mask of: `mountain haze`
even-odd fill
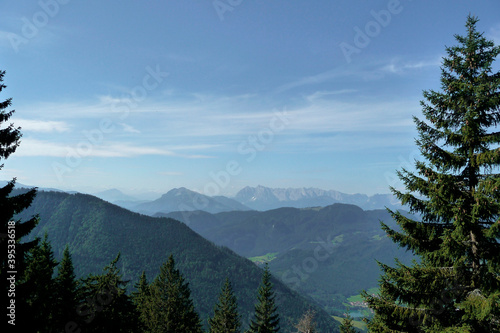
[[[125,194],[119,190],[117,189],[110,189],[108,190],[102,191],[94,194],[94,196],[109,202],[114,203],[118,201],[138,201],[140,200],[132,196]]]
[[[393,209],[401,208],[400,203],[390,194],[378,194],[371,196],[360,194],[347,194],[332,190],[324,190],[316,188],[270,188],[258,185],[257,187],[246,187],[239,191],[234,197],[234,199],[253,209],[262,211],[285,207],[304,208],[308,207],[325,206],[338,203],[354,204],[366,210],[373,209],[382,209],[386,207]]]
[[[189,211],[202,210],[211,213],[215,213],[227,211],[244,210],[252,210],[248,207],[235,200],[225,197],[211,197],[183,188],[173,189],[163,195],[158,199],[153,201],[140,204],[133,207],[132,210],[143,214],[152,215],[159,213],[165,213],[177,211]]]

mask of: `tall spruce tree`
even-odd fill
[[[22,323],[24,329],[31,328],[27,331],[36,332],[51,332],[55,331],[54,315],[55,295],[56,290],[55,286],[54,273],[54,269],[57,265],[57,261],[55,260],[51,245],[48,240],[47,232],[41,242],[30,250],[26,257],[27,266],[22,281],[26,281],[30,294],[26,300],[28,304],[28,310],[30,315],[30,319],[27,323]]]
[[[272,289],[271,276],[268,265],[266,262],[261,284],[258,291],[258,302],[255,306],[255,317],[250,324],[250,332],[255,333],[272,333],[279,332],[280,328],[279,322],[280,320],[275,303],[275,295]]]
[[[81,327],[84,332],[137,332],[139,326],[138,315],[130,297],[126,292],[126,287],[129,281],[124,281],[120,271],[117,266],[120,257],[119,253],[116,258],[108,265],[104,269],[103,275],[90,275],[83,280],[82,287],[82,301],[77,308],[77,313],[84,322]]]
[[[11,301],[15,301],[15,313],[10,318],[16,326],[29,321],[29,313],[25,301],[30,293],[24,284],[19,282],[25,268],[25,254],[36,244],[37,240],[20,243],[21,238],[29,234],[39,220],[35,217],[23,222],[12,218],[30,206],[36,194],[36,188],[19,195],[11,195],[15,185],[15,178],[0,189],[0,279],[4,285],[1,297],[2,301],[2,308],[5,309],[11,306]],[[21,134],[20,128],[8,123],[14,112],[6,110],[12,105],[12,98],[0,102],[0,170],[3,166],[2,162],[15,152],[20,143]],[[6,86],[3,82],[5,72],[0,70],[0,93]],[[17,280],[15,291],[12,291],[10,281]],[[7,327],[12,328],[12,324],[2,321]],[[9,297],[13,292],[16,297]]]
[[[53,305],[54,313],[54,320],[56,331],[63,331],[68,323],[73,322],[78,323],[78,319],[76,313],[76,309],[78,305],[79,284],[75,274],[71,254],[70,254],[68,245],[64,249],[62,258],[58,266],[58,272],[55,281],[55,300]]]
[[[147,281],[147,277],[145,271],[143,271],[140,277],[138,282],[134,286],[136,290],[132,294],[132,298],[133,302],[136,307],[139,316],[140,328],[142,332],[150,332],[149,327],[149,304],[151,296],[150,287]]]
[[[380,296],[364,295],[375,315],[368,328],[373,332],[494,332],[500,330],[500,203],[500,176],[497,172],[500,165],[500,133],[497,128],[500,121],[500,73],[492,71],[492,64],[500,53],[500,49],[476,30],[477,18],[469,16],[466,23],[467,32],[465,36],[455,35],[458,45],[446,48],[447,55],[443,60],[441,71],[441,91],[425,91],[422,106],[425,120],[414,118],[419,134],[417,144],[423,157],[428,162],[416,161],[416,173],[403,169],[398,173],[406,188],[405,193],[392,188],[393,193],[414,213],[418,213],[420,218],[411,219],[398,212],[391,212],[400,227],[399,231],[392,230],[383,223],[383,228],[394,242],[418,255],[420,260],[409,266],[397,262],[395,268],[381,264]]]
[[[191,298],[189,286],[178,269],[176,269],[174,259],[171,254],[168,259],[160,268],[160,272],[150,286],[150,291],[149,312],[148,328],[150,332],[160,333],[175,333],[179,332],[192,333],[201,333],[202,331],[200,319],[194,308],[193,302]]]
[[[340,333],[356,333],[357,331],[354,327],[353,322],[354,320],[350,313],[346,313],[346,315],[344,319],[343,319],[339,328],[340,328]]]
[[[235,333],[240,332],[241,323],[238,311],[237,299],[233,291],[232,286],[228,278],[226,278],[224,285],[219,296],[218,302],[215,307],[214,312],[214,317],[209,319],[209,333]]]

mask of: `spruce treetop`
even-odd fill
[[[255,318],[251,321],[250,328],[250,332],[257,333],[274,333],[279,331],[280,327],[279,322],[280,320],[275,303],[275,295],[272,289],[271,276],[268,265],[266,262],[261,284],[258,291],[258,302],[255,306]]]
[[[232,286],[228,278],[227,277],[219,295],[218,302],[215,306],[213,318],[209,318],[209,333],[233,333],[240,332],[241,322],[236,298],[233,291]]]

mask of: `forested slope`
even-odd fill
[[[81,276],[91,273],[98,273],[120,252],[121,269],[125,279],[136,281],[144,269],[150,280],[158,274],[160,265],[168,258],[169,254],[173,254],[179,269],[189,282],[196,308],[205,322],[212,313],[220,288],[226,277],[230,278],[237,296],[244,325],[248,324],[256,299],[256,293],[263,272],[254,264],[226,248],[217,246],[206,240],[182,223],[168,218],[155,218],[134,213],[88,195],[53,192],[39,192],[32,205],[19,218],[39,214],[40,222],[31,236],[41,236],[47,231],[56,256],[60,257],[65,245],[69,244],[77,274]],[[315,305],[287,287],[278,280],[274,279],[277,302],[285,331],[290,330],[304,312]],[[318,323],[324,331],[335,330],[333,321],[325,312],[316,307]]]

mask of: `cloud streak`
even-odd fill
[[[65,157],[77,155],[83,157],[118,158],[116,157],[127,158],[136,157],[146,155],[156,155],[195,159],[204,158],[211,158],[210,156],[198,154],[180,154],[164,148],[152,147],[136,145],[128,143],[110,143],[97,146],[93,146],[87,143],[83,144],[78,144],[74,147],[56,142],[32,139],[24,139],[15,154],[20,157],[36,156],[55,157]]]
[[[434,59],[428,60],[424,60],[413,62],[404,62],[398,59],[394,59],[387,65],[382,67],[381,70],[394,74],[404,74],[410,70],[414,70],[421,69],[428,67],[437,67],[441,65],[442,59],[442,55]]]
[[[70,131],[71,127],[69,124],[63,121],[51,121],[28,119],[13,119],[13,121],[16,126],[20,126],[23,132],[36,132],[47,133],[56,132],[61,133]]]
[[[492,38],[496,45],[500,45],[500,23],[498,23],[498,24],[490,28],[489,33],[489,38]]]
[[[115,130],[102,135],[99,140],[102,144],[94,145],[86,157],[130,157],[148,155],[169,156],[183,158],[212,158],[216,152],[234,152],[241,142],[269,127],[278,114],[286,115],[282,121],[278,116],[276,125],[285,125],[284,130],[279,133],[281,147],[288,151],[293,149],[295,143],[288,140],[291,135],[309,144],[321,143],[324,139],[322,133],[356,133],[363,138],[363,133],[377,133],[381,137],[376,141],[381,147],[394,145],[394,139],[383,139],[392,133],[406,133],[414,128],[411,115],[418,113],[418,100],[413,101],[407,98],[389,102],[385,101],[361,100],[357,97],[363,93],[353,89],[341,89],[337,90],[320,90],[301,97],[301,101],[295,105],[279,109],[266,109],[260,105],[258,96],[242,95],[236,97],[200,95],[190,100],[149,101],[126,116],[126,123],[116,114],[88,112],[95,104],[73,106],[74,119],[68,118],[63,121],[23,121],[32,130],[37,130],[42,133],[57,133],[58,136],[30,138],[23,140],[19,155],[26,156],[46,156],[63,157],[68,154],[68,150],[77,148],[78,143],[87,137],[82,133],[96,128],[102,119],[107,118],[113,122]],[[68,104],[62,104],[58,107],[53,104],[51,109],[65,109]],[[74,147],[63,144],[68,142],[75,142]],[[85,119],[79,118],[85,109]],[[239,107],[238,101],[243,101],[243,107]],[[349,95],[349,100],[345,101],[345,95]],[[148,129],[142,132],[136,128]],[[66,111],[63,116],[70,117]],[[103,109],[101,105],[95,109]],[[283,147],[287,143],[291,147]]]
[[[352,66],[347,67],[345,66],[334,68],[317,74],[304,77],[282,85],[276,89],[275,93],[282,93],[299,87],[308,86],[319,85],[327,82],[331,82],[338,79],[351,77],[365,81],[380,80],[388,73],[401,73],[410,71],[427,67],[439,66],[441,63],[441,56],[434,59],[412,60],[404,62],[396,58],[389,61],[389,63],[381,66],[380,62],[376,62],[364,65],[360,67]]]
[[[136,129],[132,126],[125,123],[120,123],[120,124],[122,127],[124,132],[131,133],[136,133],[138,134],[142,132]]]

